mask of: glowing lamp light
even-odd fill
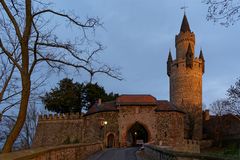
[[[106,125],[109,123],[106,121],[104,121],[103,124]]]

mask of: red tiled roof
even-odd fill
[[[85,115],[89,115],[95,113],[102,112],[117,111],[118,111],[115,104],[115,101],[111,101],[109,102],[105,102],[100,105],[96,103],[91,107]]]
[[[182,110],[178,108],[170,102],[166,100],[158,100],[157,103],[158,101],[158,105],[156,110],[154,111],[159,112],[171,112],[171,111],[184,113],[184,111],[182,111]]]
[[[158,107],[154,110],[157,112],[179,112],[184,113],[183,111],[179,109],[174,105],[168,101],[166,100],[156,100],[156,98],[150,95],[120,95],[116,100],[116,101],[105,102],[100,105],[98,104],[97,103],[92,106],[85,115],[87,116],[88,115],[101,112],[109,112],[113,111],[114,112],[118,111],[117,107],[126,106],[131,106],[135,105],[140,106],[156,106]]]
[[[116,105],[157,105],[157,101],[156,98],[151,95],[143,95],[138,94],[134,95],[123,95],[119,96],[116,100]]]

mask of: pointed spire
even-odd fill
[[[172,59],[171,50],[169,49],[168,62],[170,62],[171,61],[172,63]]]
[[[203,54],[202,49],[201,47],[199,58],[200,59],[202,60],[202,73],[206,72],[205,71],[205,60]]]
[[[192,68],[193,66],[193,61],[194,57],[191,47],[190,43],[189,43],[186,55],[186,66]]]
[[[187,51],[187,54],[193,54],[193,53],[190,43],[189,43]]]
[[[171,75],[171,71],[172,59],[171,51],[169,48],[169,52],[167,64],[167,75],[170,76]]]
[[[200,50],[199,59],[203,59],[201,60],[205,61],[202,50],[202,47]]]
[[[180,31],[181,32],[185,32],[183,33],[187,32],[191,32],[189,24],[185,13],[184,14],[181,26]]]

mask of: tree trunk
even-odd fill
[[[26,117],[27,110],[30,93],[30,89],[31,85],[30,76],[27,74],[22,74],[22,89],[21,100],[19,112],[18,117],[16,123],[14,127],[11,131],[5,143],[3,148],[2,153],[6,153],[11,152],[12,148],[12,147],[20,132],[24,124]]]

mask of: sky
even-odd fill
[[[167,75],[167,67],[166,63],[169,49],[170,49],[175,59],[175,35],[179,33],[184,11],[179,8],[187,5],[186,13],[191,29],[195,34],[196,39],[195,50],[195,56],[199,56],[200,48],[202,48],[205,60],[205,73],[203,76],[203,103],[208,105],[217,99],[226,97],[226,90],[236,81],[240,74],[240,65],[239,61],[240,57],[239,32],[239,22],[227,28],[218,24],[206,20],[207,11],[208,7],[200,0],[153,0],[149,1],[141,0],[74,0],[68,1],[55,1],[55,7],[72,12],[82,18],[91,17],[99,17],[104,26],[97,29],[94,37],[106,47],[100,58],[104,62],[114,66],[120,67],[124,80],[120,81],[104,76],[100,75],[94,78],[94,82],[98,82],[101,85],[109,92],[115,92],[121,94],[150,94],[161,100],[165,99],[169,100],[169,79]],[[50,81],[48,88],[55,87],[57,82],[63,77],[58,77]],[[68,77],[80,82],[84,79],[83,75],[72,77]]]

